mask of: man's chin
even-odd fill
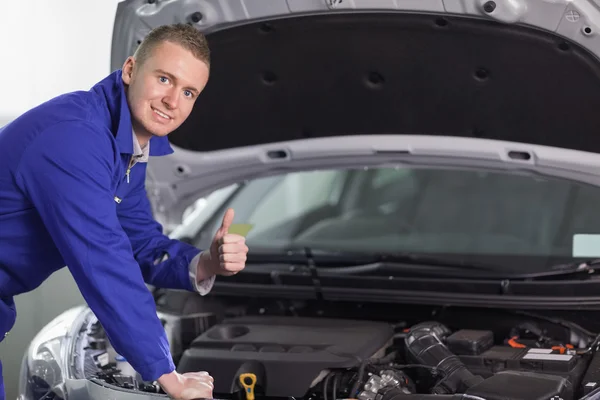
[[[164,137],[168,136],[171,132],[171,131],[166,132],[162,131],[154,131],[156,132],[152,132],[152,136],[155,137]]]
[[[176,129],[175,128],[169,127],[169,129],[164,128],[166,127],[162,127],[156,128],[158,127],[154,126],[146,130],[153,136],[159,137],[163,137],[167,136],[172,132]]]
[[[167,136],[179,127],[180,124],[173,123],[175,121],[169,121],[172,123],[166,124],[154,123],[154,121],[144,121],[140,128],[139,132],[146,132],[143,136],[152,137],[163,137]],[[138,134],[138,131],[134,125],[134,129]]]

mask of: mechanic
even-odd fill
[[[0,339],[4,338],[15,322],[16,314],[13,296],[36,289],[50,274],[67,265],[85,300],[103,325],[112,344],[146,380],[156,380],[172,399],[212,398],[213,378],[206,372],[178,374],[175,369],[165,332],[156,314],[155,302],[145,283],[158,287],[196,291],[203,295],[210,291],[216,275],[233,275],[244,268],[248,249],[242,236],[227,233],[234,217],[232,208],[227,211],[210,247],[204,251],[164,235],[160,224],[154,220],[145,189],[146,163],[149,156],[163,156],[173,152],[167,136],[185,121],[209,79],[210,51],[205,37],[186,23],[158,27],[150,32],[133,55],[126,60],[121,69],[112,73],[89,90],[64,94],[35,107],[0,129]],[[69,79],[58,75],[55,79]]]

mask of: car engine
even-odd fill
[[[394,331],[389,324],[373,322],[328,319],[252,316],[227,320],[213,327],[192,342],[190,348],[184,352],[178,366],[179,372],[189,372],[210,369],[215,381],[215,393],[232,393],[238,390],[237,377],[244,373],[250,373],[256,375],[256,385],[266,397],[301,397],[305,395],[306,389],[314,386],[325,375],[323,371],[351,369],[357,365],[357,360],[379,360],[385,355],[385,351],[392,343]]]
[[[312,315],[269,315],[261,309],[261,313],[252,313],[246,310],[229,313],[224,319],[219,312],[182,313],[159,312],[170,341],[178,372],[209,371],[215,380],[214,398],[248,400],[259,398],[280,398],[318,400],[356,399],[361,400],[430,400],[462,399],[481,400],[577,400],[600,385],[600,357],[596,352],[600,339],[572,330],[567,337],[555,337],[535,321],[526,319],[512,326],[507,335],[490,330],[453,327],[430,318],[407,326],[400,322]],[[85,378],[133,391],[163,393],[156,382],[143,382],[133,369],[121,360],[102,333],[102,328],[97,322],[89,327],[84,342]]]

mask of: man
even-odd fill
[[[243,237],[227,233],[233,218],[233,210],[228,210],[210,248],[202,252],[194,247],[164,236],[160,225],[153,220],[144,185],[147,156],[161,156],[173,152],[166,136],[185,121],[208,80],[210,65],[209,48],[203,35],[187,24],[158,27],[148,35],[134,55],[126,60],[123,67],[95,85],[90,91],[69,93],[55,98],[27,112],[0,130],[0,340],[11,329],[16,315],[13,296],[35,289],[52,273],[67,265],[86,301],[102,323],[113,345],[146,380],[156,380],[171,397],[179,399],[212,398],[212,378],[205,372],[179,375],[175,371],[164,330],[156,315],[155,304],[144,282],[160,287],[193,290],[205,295],[210,289],[215,275],[232,275],[244,268],[248,249]]]

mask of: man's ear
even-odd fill
[[[124,84],[129,85],[132,79],[133,70],[136,62],[133,56],[129,56],[126,60],[123,65],[122,70],[122,79],[124,83]]]

